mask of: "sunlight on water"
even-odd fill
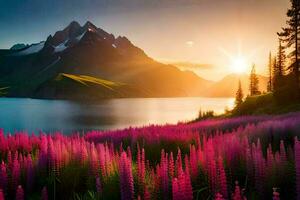
[[[223,113],[225,108],[232,108],[234,102],[234,98],[202,98],[146,98],[124,99],[118,99],[104,100],[95,104],[83,104],[69,101],[53,100],[17,99],[2,98],[0,101],[1,112],[0,113],[0,127],[6,131],[22,130],[37,131],[42,130],[46,131],[61,130],[67,132],[74,130],[101,129],[110,129],[125,128],[131,126],[138,126],[154,124],[176,123],[179,121],[187,121],[196,118],[200,109],[203,111],[213,110],[217,113]]]

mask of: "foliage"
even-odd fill
[[[258,88],[259,82],[259,80],[256,73],[255,65],[253,64],[250,75],[250,87],[249,85],[250,96],[256,95],[260,94],[259,87]]]
[[[235,109],[239,109],[243,102],[243,96],[244,98],[241,84],[241,82],[239,79],[238,88],[238,89],[236,93],[235,102]]]
[[[295,138],[299,136],[300,126],[300,113],[279,116],[253,116],[214,120],[210,119],[188,124],[153,126],[112,131],[91,131],[82,136],[77,134],[66,136],[58,132],[51,135],[40,133],[40,135],[29,135],[25,132],[17,132],[13,135],[0,133],[0,157],[2,161],[0,167],[0,195],[7,199],[38,199],[39,195],[42,200],[53,199],[74,199],[78,200],[109,199],[181,199],[185,200],[196,199],[242,199],[246,198],[265,199],[277,198],[294,199],[300,194],[299,155],[300,142]]]

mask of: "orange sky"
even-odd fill
[[[210,64],[214,66],[210,68],[206,67],[194,67],[193,70],[202,76],[208,79],[217,80],[221,78],[225,75],[232,72],[231,67],[232,61],[221,51],[225,51],[233,57],[237,57],[239,48],[243,57],[250,57],[247,61],[249,67],[254,62],[257,66],[257,71],[262,74],[267,74],[266,63],[267,65],[269,51],[276,52],[277,44],[276,32],[280,31],[281,27],[285,25],[287,8],[289,7],[289,0],[230,0],[226,1],[216,0],[211,1],[207,0],[198,0],[197,3],[191,4],[163,6],[154,10],[142,10],[129,13],[121,13],[112,19],[124,21],[123,25],[110,29],[114,32],[126,35],[137,45],[143,49],[152,57],[164,62],[192,62],[203,64]],[[125,22],[130,20],[130,27]]]
[[[289,4],[289,0],[89,0],[85,1],[79,0],[54,0],[42,1],[30,0],[17,3],[13,1],[0,3],[0,27],[4,27],[0,32],[0,48],[8,48],[17,43],[34,43],[46,39],[48,35],[63,28],[71,21],[76,20],[83,24],[88,20],[92,21],[96,25],[113,34],[126,36],[135,44],[144,50],[149,56],[164,62],[184,62],[205,64],[205,66],[198,65],[192,69],[206,79],[217,80],[232,72],[231,66],[233,62],[223,53],[226,52],[233,57],[237,57],[239,46],[243,57],[251,57],[247,62],[248,67],[255,62],[259,73],[266,74],[266,67],[269,51],[275,52],[277,44],[276,32],[280,30],[285,24],[286,18],[285,14]]]

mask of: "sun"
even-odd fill
[[[232,72],[240,74],[243,73],[247,72],[248,68],[248,66],[247,62],[245,58],[241,56],[237,56],[239,57],[232,58],[231,61],[231,65],[230,67]]]

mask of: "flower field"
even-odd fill
[[[226,199],[238,200],[251,199],[300,199],[300,142],[297,137],[300,133],[300,112],[277,116],[254,116],[225,119],[206,120],[194,123],[183,123],[175,125],[151,126],[112,131],[90,131],[84,134],[76,133],[67,136],[60,132],[50,133],[29,134],[25,132],[5,133],[1,130],[0,137],[0,200],[7,199],[21,200],[26,199],[120,199],[125,200],[136,199],[140,200],[161,199],[187,200],[196,199],[213,199],[217,200]]]

